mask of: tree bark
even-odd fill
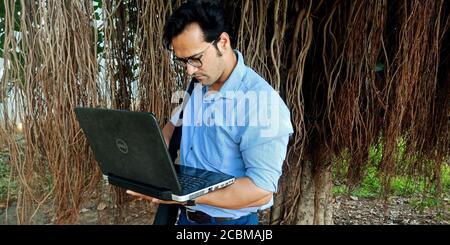
[[[297,173],[289,172],[283,174],[287,175],[281,182],[280,190],[285,190],[278,193],[271,213],[271,224],[277,224],[318,225],[326,225],[333,224],[332,214],[333,210],[332,199],[332,189],[331,166],[321,171],[313,171],[311,161],[302,161],[301,166]],[[295,181],[290,181],[291,177]]]

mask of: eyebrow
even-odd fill
[[[194,57],[200,55],[204,52],[203,51],[201,52],[200,52],[196,54],[186,57],[181,58],[176,56],[178,59],[186,59],[187,60],[188,59],[197,58],[199,57]]]

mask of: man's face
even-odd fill
[[[211,85],[218,80],[224,71],[223,57],[219,56],[219,52],[214,45],[214,44],[206,42],[204,39],[203,33],[200,27],[197,23],[192,23],[186,27],[182,33],[172,39],[172,46],[176,56],[178,58],[186,60],[191,57],[194,60],[200,60],[202,65],[199,67],[195,67],[188,63],[186,65],[186,70],[188,74],[194,77],[205,86]]]

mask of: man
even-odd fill
[[[199,81],[184,109],[184,116],[182,120],[182,137],[180,151],[180,164],[228,174],[236,177],[236,182],[229,186],[196,198],[194,206],[183,207],[178,218],[178,224],[258,224],[257,211],[270,207],[273,203],[273,194],[276,190],[286,153],[289,135],[293,132],[288,109],[280,97],[266,81],[244,64],[242,53],[232,49],[228,26],[224,17],[224,9],[215,4],[201,1],[188,1],[175,10],[165,26],[164,40],[168,49],[174,52],[176,64],[183,65],[187,73]],[[167,142],[169,141],[178,117],[174,116],[162,130]],[[128,193],[157,203],[168,204],[180,204],[180,203],[164,201],[129,191]]]

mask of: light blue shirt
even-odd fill
[[[231,75],[218,92],[208,92],[208,86],[197,84],[184,110],[180,156],[180,164],[212,171],[226,173],[237,178],[246,176],[251,179],[256,186],[270,192],[276,192],[279,178],[282,172],[282,165],[286,155],[289,137],[293,132],[289,110],[279,95],[266,81],[250,68],[245,65],[242,54],[236,50],[238,62]],[[273,199],[267,204],[260,207],[254,207],[235,210],[225,209],[207,205],[199,204],[194,208],[215,217],[228,217],[237,218],[273,205]]]

